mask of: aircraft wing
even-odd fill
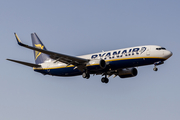
[[[69,65],[71,65],[71,64],[76,66],[84,64],[88,62],[90,60],[86,59],[85,59],[77,57],[67,55],[63,54],[50,51],[37,48],[30,46],[27,45],[22,43],[16,33],[15,32],[15,36],[19,45],[30,49],[33,50],[41,52],[50,56],[50,58],[55,59],[53,60],[59,61],[65,63]]]

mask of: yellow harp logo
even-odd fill
[[[37,51],[35,51],[35,61],[41,54],[41,52]],[[41,49],[42,49],[44,48],[45,47],[40,44],[35,44],[35,47]]]

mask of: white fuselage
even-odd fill
[[[127,48],[114,50],[108,51],[104,51],[97,53],[85,55],[79,56],[76,57],[92,60],[98,59],[102,59],[106,61],[106,62],[110,61],[114,61],[128,59],[145,58],[143,59],[150,58],[157,58],[166,60],[173,54],[169,51],[164,49],[160,50],[157,50],[157,48],[163,48],[160,46],[152,45],[148,45],[146,46],[140,46]],[[67,64],[60,62],[55,62],[55,60],[52,60],[50,59],[41,64],[44,69],[52,68],[67,67]],[[95,62],[94,64],[96,64]]]

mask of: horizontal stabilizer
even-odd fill
[[[31,67],[41,67],[41,65],[34,64],[20,61],[10,59],[6,59],[6,60],[18,63],[24,65]]]

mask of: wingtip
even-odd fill
[[[8,59],[8,58],[5,60],[12,61],[12,59]]]
[[[20,44],[22,43],[20,39],[19,38],[15,32],[14,34],[19,45]]]

